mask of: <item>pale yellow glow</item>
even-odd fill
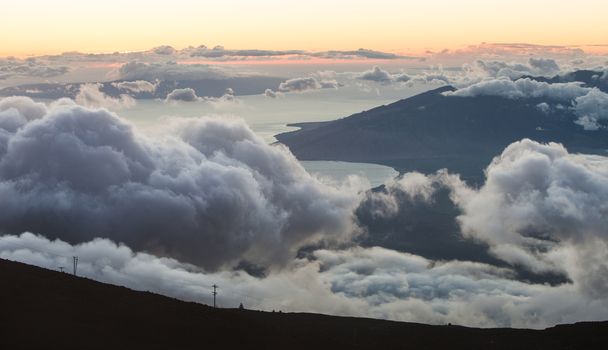
[[[608,0],[580,0],[576,1],[554,0],[411,0],[219,0],[215,1],[189,0],[156,1],[120,0],[87,1],[79,0],[22,0],[18,1],[6,0],[1,3],[3,14],[0,24],[0,55],[19,55],[58,53],[68,51],[97,52],[130,51],[141,50],[164,44],[180,48],[190,45],[221,45],[231,48],[288,49],[324,50],[329,49],[355,49],[361,47],[394,52],[418,52],[429,48],[434,49],[451,48],[481,42],[521,42],[554,45],[608,44]]]

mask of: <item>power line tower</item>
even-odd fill
[[[216,308],[216,300],[217,290],[218,286],[215,284],[212,285],[213,289],[213,293],[212,291],[213,299],[213,307]]]
[[[78,257],[77,256],[73,256],[73,275],[76,276],[77,272]]]

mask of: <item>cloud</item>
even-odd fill
[[[209,79],[224,79],[229,76],[226,71],[218,67],[200,64],[179,64],[174,62],[156,63],[148,63],[136,61],[131,61],[121,66],[118,70],[118,75],[121,80],[143,80],[147,81],[162,80],[172,80],[177,81],[186,80]]]
[[[197,48],[189,50],[190,55],[194,57],[216,58],[235,57],[268,57],[277,56],[300,55],[306,54],[306,52],[301,50],[261,50],[257,49],[241,50],[228,50],[220,46],[216,46],[212,50],[203,45]]]
[[[220,307],[235,307],[242,301],[247,308],[267,310],[303,311],[352,316],[372,317],[437,324],[451,323],[472,326],[530,327],[540,328],[566,322],[606,319],[608,308],[605,302],[581,295],[575,285],[567,284],[554,287],[528,284],[512,280],[509,270],[478,263],[459,261],[433,261],[418,256],[380,248],[355,248],[344,250],[315,250],[309,259],[295,259],[287,268],[258,279],[242,271],[220,271],[213,273],[202,272],[194,266],[172,259],[134,252],[126,246],[116,244],[106,239],[97,239],[76,245],[57,240],[51,241],[46,238],[27,233],[16,236],[0,236],[0,257],[54,269],[70,266],[72,256],[79,256],[79,275],[140,290],[151,291],[187,300],[211,304],[211,284],[220,285],[218,300]]]
[[[334,80],[319,80],[313,77],[302,77],[300,78],[295,78],[289,79],[279,85],[278,90],[281,92],[303,92],[325,88],[337,88],[341,85]]]
[[[180,89],[175,89],[168,94],[165,99],[165,102],[175,102],[179,101],[186,102],[193,102],[200,101],[205,102],[211,104],[215,108],[222,108],[228,105],[231,105],[241,103],[241,102],[234,94],[234,90],[230,88],[227,88],[222,96],[218,97],[207,96],[201,97],[197,96],[195,90],[191,88],[178,88]]]
[[[7,58],[3,59],[0,59],[0,80],[6,79],[18,76],[27,77],[50,78],[66,74],[70,69],[66,66],[50,65],[38,60],[35,58],[31,58],[23,60],[12,58]]]
[[[519,79],[514,81],[507,78],[499,78],[495,79],[485,80],[457,90],[452,92],[445,92],[444,95],[449,96],[467,97],[484,96],[495,96],[513,99],[524,98],[545,98],[563,101],[570,101],[585,95],[591,91],[591,88],[583,87],[581,82],[555,83],[552,84],[538,81],[528,78]]]
[[[541,144],[526,139],[509,145],[486,169],[486,182],[480,189],[453,196],[464,213],[458,218],[464,235],[488,243],[491,253],[509,263],[525,266],[533,271],[556,271],[565,272],[588,294],[603,298],[608,295],[607,270],[608,220],[606,200],[608,196],[608,158],[602,156],[571,154],[561,145],[555,143]]]
[[[113,109],[129,108],[135,105],[137,101],[127,94],[122,94],[117,98],[110,97],[101,91],[102,84],[96,83],[81,84],[78,92],[75,97],[75,102],[83,106],[90,107],[103,107]]]
[[[300,248],[306,245],[348,241],[358,230],[352,219],[361,187],[328,187],[307,173],[284,146],[270,146],[250,130],[243,121],[204,118],[172,121],[167,126],[167,136],[151,140],[140,134],[118,116],[103,109],[90,109],[71,104],[58,104],[48,107],[44,115],[39,117],[40,105],[28,99],[3,103],[20,104],[19,109],[9,108],[0,114],[1,135],[0,143],[0,195],[3,205],[0,221],[0,232],[15,233],[29,230],[75,243],[103,237],[127,244],[134,249],[177,258],[210,269],[233,265],[245,260],[263,267],[280,266],[293,257]]]
[[[165,99],[165,102],[176,101],[190,102],[199,101],[201,98],[197,96],[195,90],[191,88],[179,88],[175,89],[168,94]]]
[[[552,273],[567,275],[582,292],[595,298],[604,298],[608,293],[608,283],[604,275],[607,270],[608,221],[608,157],[596,155],[571,154],[559,143],[542,144],[525,139],[508,146],[485,170],[486,180],[481,188],[470,187],[457,176],[441,171],[433,175],[409,173],[387,184],[387,191],[370,194],[378,207],[377,216],[386,217],[397,215],[402,201],[399,197],[404,193],[412,200],[429,202],[440,188],[450,189],[452,200],[462,212],[457,219],[463,236],[487,244],[492,255],[514,266],[521,266],[535,273]]]
[[[545,74],[554,74],[560,71],[560,68],[556,61],[552,59],[534,58],[530,58],[529,61],[530,66]]]
[[[338,58],[344,59],[355,58],[380,59],[386,59],[390,60],[397,59],[413,59],[424,60],[423,58],[411,56],[407,56],[384,52],[361,48],[357,50],[345,51],[333,50],[315,53],[311,55],[313,56],[325,58],[339,59]]]
[[[582,82],[552,83],[542,82],[527,78],[513,80],[506,78],[497,78],[483,81],[452,91],[442,93],[447,96],[471,97],[482,96],[495,96],[513,99],[538,98],[543,98],[553,101],[565,102],[570,104],[570,109],[579,118],[574,122],[589,130],[597,130],[605,127],[604,122],[608,117],[608,94],[597,88],[584,87]],[[551,113],[551,106],[545,101],[536,106],[545,113]]]
[[[281,93],[276,91],[274,91],[271,89],[266,89],[264,93],[265,96],[269,98],[277,98],[279,97]]]
[[[560,67],[554,59],[544,58],[528,58],[528,64],[499,61],[489,61],[477,60],[476,65],[490,77],[507,77],[511,79],[517,79],[525,75],[543,76],[554,75],[560,72]]]
[[[139,93],[146,92],[152,93],[156,90],[157,84],[154,84],[147,81],[141,80],[135,81],[127,81],[113,82],[112,85],[118,89],[135,93]]]
[[[171,46],[165,45],[163,46],[161,46],[153,48],[151,51],[156,54],[161,55],[172,55],[177,52],[177,50]]]
[[[424,84],[449,84],[451,79],[446,76],[443,71],[435,70],[427,71],[414,75],[410,75],[403,72],[395,73],[391,73],[378,66],[373,66],[371,70],[364,71],[359,73],[351,73],[351,76],[359,80],[371,81],[382,84],[405,83],[411,84],[415,83]]]
[[[363,72],[357,76],[357,79],[372,81],[381,83],[385,83],[389,82],[393,80],[391,74],[377,66],[373,66],[372,70]]]
[[[599,121],[608,119],[608,94],[596,88],[593,88],[585,95],[578,97],[574,100],[573,108],[579,117],[579,119],[575,122],[581,125],[587,130],[597,130],[604,127]]]

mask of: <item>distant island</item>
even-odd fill
[[[549,97],[513,98],[483,95],[471,97],[460,97],[448,95],[457,89],[448,85],[412,97],[333,121],[291,124],[302,129],[276,135],[277,140],[288,146],[299,160],[328,160],[375,163],[391,166],[400,172],[417,171],[428,173],[445,168],[475,182],[481,181],[484,167],[510,143],[526,138],[541,142],[561,142],[572,152],[596,153],[603,154],[608,150],[608,132],[605,128],[592,131],[587,130],[574,122],[577,118],[564,101]],[[564,76],[558,76],[551,79],[528,77],[523,78],[551,84],[578,81],[584,86],[594,87],[606,92],[608,85],[602,80],[594,79],[601,73],[590,71],[577,71]],[[557,106],[549,112],[542,104]]]

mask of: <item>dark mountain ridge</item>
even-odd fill
[[[241,346],[269,349],[309,349],[313,348],[354,349],[400,348],[423,349],[508,349],[519,348],[542,349],[600,349],[608,340],[608,322],[585,322],[553,327],[543,330],[511,329],[479,329],[456,326],[436,326],[361,318],[328,316],[316,314],[267,312],[232,309],[216,309],[200,304],[185,302],[147,292],[140,292],[62,273],[0,259],[0,274],[3,284],[0,290],[1,322],[0,348],[7,349],[52,348],[71,349],[109,349],[113,348],[184,349],[219,346],[226,348]]]

